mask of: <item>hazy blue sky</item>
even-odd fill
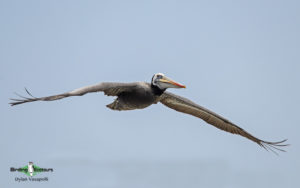
[[[103,187],[108,188],[206,187],[211,188],[270,187],[274,188],[299,187],[300,153],[299,125],[300,83],[300,24],[299,1],[119,1],[29,1],[1,0],[0,5],[0,73],[1,95],[0,101],[1,119],[0,141],[1,151],[0,172],[1,178],[0,187]],[[110,110],[104,106],[115,98],[105,96],[101,93],[75,97],[53,102],[39,102],[12,107],[8,106],[9,98],[15,97],[14,92],[25,94],[24,87],[28,88],[35,97],[56,94],[103,81],[150,81],[153,73],[161,72],[186,85],[186,89],[170,89],[170,91],[183,96],[224,116],[256,136],[266,140],[275,141],[288,138],[291,146],[278,156],[266,151],[247,139],[221,131],[194,117],[176,112],[160,104],[155,105],[143,110],[120,112]],[[9,167],[20,167],[26,165],[30,161],[41,167],[53,168],[55,172],[39,174],[35,177],[49,177],[49,182],[15,182],[15,177],[26,177],[20,173],[9,172]]]

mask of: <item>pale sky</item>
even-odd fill
[[[0,109],[2,113],[0,137],[1,154],[0,169],[0,187],[6,188],[25,187],[101,187],[110,188],[205,187],[210,188],[299,187],[300,151],[299,126],[300,82],[300,24],[299,1],[119,1],[11,1],[0,1],[0,82],[1,86]],[[25,95],[24,86],[37,97],[61,93],[87,85],[105,81],[150,81],[153,73],[161,72],[177,81],[186,85],[187,89],[170,89],[169,91],[187,98],[225,117],[257,137],[270,141],[277,141],[288,138],[287,152],[277,156],[245,138],[221,131],[197,118],[177,112],[160,104],[141,110],[121,112],[110,110],[104,106],[115,98],[98,93],[51,102],[36,102],[13,107],[9,106],[9,98],[15,97],[14,92]],[[15,177],[27,177],[21,173],[9,171],[10,167],[23,167],[30,161],[41,167],[54,169],[53,173],[41,173],[34,177],[49,177],[49,182],[16,182]]]

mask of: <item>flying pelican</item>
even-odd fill
[[[181,112],[195,116],[220,129],[231,133],[240,135],[251,140],[267,150],[270,150],[276,153],[273,149],[284,151],[284,150],[278,147],[286,146],[289,144],[282,144],[288,139],[276,142],[271,142],[262,140],[252,135],[243,129],[239,127],[230,121],[215,113],[185,98],[166,91],[167,88],[185,88],[185,86],[172,80],[161,73],[157,73],[152,78],[151,83],[141,82],[126,83],[108,82],[104,82],[89,86],[84,87],[65,93],[44,97],[37,98],[31,95],[31,93],[25,88],[26,92],[32,97],[29,98],[18,95],[23,99],[10,99],[14,102],[9,103],[13,106],[24,103],[36,101],[51,101],[73,96],[81,96],[93,92],[104,92],[105,95],[110,96],[118,96],[112,103],[107,105],[107,107],[113,110],[127,110],[142,109],[159,102],[172,109]]]

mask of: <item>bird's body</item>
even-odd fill
[[[127,110],[142,109],[147,107],[155,103],[157,103],[162,93],[158,92],[154,92],[158,89],[156,88],[150,84],[145,82],[135,82],[137,83],[132,83],[130,84],[135,84],[135,87],[134,87],[129,91],[120,92],[114,102],[106,106],[113,110]]]
[[[104,92],[105,95],[118,97],[111,103],[106,106],[113,110],[127,110],[142,109],[159,102],[172,109],[184,113],[200,118],[210,124],[222,130],[245,137],[255,142],[266,149],[283,151],[285,151],[277,147],[286,146],[288,144],[281,144],[287,140],[283,140],[278,142],[270,142],[262,140],[252,135],[228,120],[217,114],[185,98],[166,91],[167,88],[185,88],[185,86],[174,81],[160,73],[156,73],[152,78],[151,83],[141,82],[124,83],[110,82],[104,82],[94,85],[84,87],[68,92],[51,96],[38,98],[34,97],[26,90],[26,92],[33,98],[21,97],[24,99],[11,99],[15,102],[9,103],[12,105],[16,105],[29,102],[38,101],[51,101],[73,96],[80,96],[94,92]]]

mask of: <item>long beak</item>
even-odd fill
[[[166,77],[167,76],[165,76],[158,81],[166,83],[168,84],[172,84],[171,85],[176,87],[174,88],[186,88],[186,86],[176,82],[171,79]]]

